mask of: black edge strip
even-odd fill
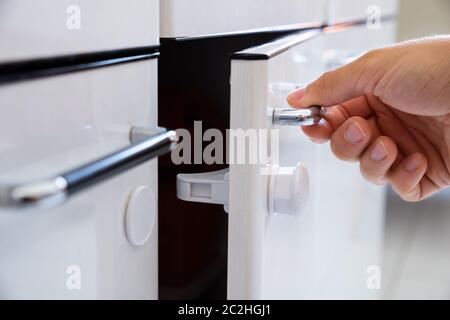
[[[293,24],[278,26],[263,28],[252,29],[230,32],[221,33],[204,35],[169,38],[160,38],[166,40],[180,41],[203,40],[207,40],[213,38],[231,37],[238,36],[253,34],[264,34],[277,33],[284,34],[282,33],[301,31],[299,30],[315,29],[327,26],[320,22],[313,22],[309,23],[305,23]]]
[[[258,53],[252,53],[240,52],[236,52],[231,55],[231,59],[236,60],[268,60],[272,57],[270,54]]]
[[[314,34],[305,37],[306,33],[316,30],[316,34],[320,32],[328,33],[339,32],[346,30],[353,27],[365,25],[368,21],[365,19],[352,20],[354,21],[341,22],[330,25],[324,25],[318,28],[304,29],[295,30],[271,42],[261,45],[243,50],[243,51],[236,52],[231,55],[231,59],[238,60],[266,60],[270,59],[294,46],[295,46],[313,37]],[[395,20],[396,15],[386,15],[381,18],[381,22],[387,22]],[[281,42],[279,48],[268,51],[264,49],[277,42]],[[261,48],[260,52],[256,51]],[[296,41],[295,37],[299,37]],[[284,38],[287,41],[283,41]]]
[[[322,27],[317,29],[303,30],[286,35],[274,40],[274,41],[258,46],[246,49],[242,51],[236,52],[231,55],[231,59],[236,60],[267,60],[272,58],[286,51],[292,47],[297,45],[312,38],[323,31]],[[279,41],[279,45],[275,48],[270,48],[271,45],[275,45]],[[262,50],[259,52],[256,50]]]
[[[156,58],[159,56],[159,46],[148,46],[144,47],[90,53],[70,55],[47,58],[20,61],[16,62],[11,62],[0,64],[0,84],[19,81],[64,74],[120,64]]]

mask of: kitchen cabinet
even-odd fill
[[[334,159],[326,146],[315,146],[294,127],[273,127],[270,118],[274,109],[286,107],[285,97],[289,91],[375,47],[393,42],[395,22],[383,22],[381,29],[366,29],[362,5],[348,6],[340,1],[237,1],[134,0],[125,2],[117,0],[34,1],[6,0],[0,3],[0,101],[3,111],[0,123],[0,298],[61,299],[134,299],[217,298],[243,299],[320,298],[376,298],[378,293],[366,286],[368,268],[380,264],[384,190],[364,182],[353,165],[343,164]],[[279,129],[279,159],[265,164],[204,163],[175,165],[168,154],[157,159],[152,147],[173,146],[176,141],[172,131],[161,131],[157,126],[194,131],[194,121],[202,121],[203,131],[214,128],[226,135],[227,129]],[[220,169],[220,174],[195,176],[209,187],[212,176],[225,193],[212,203],[184,194],[194,182],[191,175]],[[54,190],[36,188],[33,180],[56,189],[58,205],[35,206],[42,194],[46,200]],[[294,210],[284,190],[289,190],[290,175],[296,182]],[[71,19],[80,9],[81,25]],[[261,143],[269,147],[272,141],[266,136]],[[185,191],[177,190],[177,182],[185,184]],[[58,177],[67,178],[66,185],[54,184],[61,181]],[[333,25],[344,20],[349,23]]]

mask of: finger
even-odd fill
[[[336,129],[344,123],[348,119],[355,116],[367,118],[373,115],[373,112],[365,96],[363,96],[350,100],[335,106],[324,109],[324,117],[331,126]]]
[[[331,148],[336,157],[345,161],[354,161],[358,160],[363,151],[364,151],[370,142],[371,138],[371,132],[369,122],[361,117],[353,117],[348,120],[331,135]]]
[[[410,155],[403,160],[401,164],[396,167],[392,172],[390,176],[390,182],[393,188],[404,200],[411,201],[416,201],[421,200],[424,196],[422,193],[420,182],[424,176],[427,169],[427,159],[420,153],[417,152]]]
[[[360,170],[362,175],[368,180],[376,184],[385,184],[389,179],[389,172],[398,155],[398,151],[395,143],[388,137],[384,136],[381,136],[377,138],[363,154],[360,159]]]
[[[328,141],[330,137],[334,130],[330,124],[328,123],[326,119],[321,119],[319,123],[313,126],[305,126],[301,127],[303,132],[314,142],[317,143],[324,143]]]
[[[445,161],[445,157],[442,157],[440,151],[428,138],[418,130],[411,128],[410,132],[413,137],[417,143],[420,147],[422,151],[421,153],[427,156],[428,167],[429,169],[426,175],[430,181],[432,189],[442,189],[450,186],[450,172],[447,166]],[[423,189],[424,185],[422,182],[422,195],[426,190]]]
[[[369,80],[373,81],[372,77],[374,73],[368,69],[375,64],[372,62],[377,62],[378,58],[374,57],[375,52],[366,54],[350,63],[343,66],[332,71],[329,71],[323,74],[316,80],[310,84],[303,90],[297,90],[291,93],[287,99],[290,105],[298,108],[307,107],[312,105],[331,106],[336,105],[365,94],[364,90],[367,86]]]
[[[319,124],[312,126],[306,126],[302,127],[303,132],[311,138],[314,142],[321,143],[328,141],[333,132],[352,116],[359,116],[364,118],[368,118],[373,114],[366,98],[362,96],[339,105],[328,108],[325,110],[323,118]]]
[[[396,144],[400,152],[405,155],[409,155],[418,152],[426,154],[418,143],[416,138],[412,135],[413,131],[401,120],[393,110],[393,109],[386,105],[376,97],[372,95],[368,95],[367,98],[368,102],[376,114],[376,118],[378,126],[383,135],[389,136]],[[403,120],[407,115],[402,115]]]

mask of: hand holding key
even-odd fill
[[[376,184],[390,183],[394,190],[404,199],[410,201],[421,200],[442,189],[450,186],[450,36],[411,41],[371,51],[352,62],[337,69],[324,74],[305,88],[296,90],[289,94],[288,101],[293,108],[307,108],[312,105],[325,106],[322,120],[316,125],[301,128],[314,142],[321,143],[330,140],[331,149],[337,158],[347,161],[359,161],[362,175]]]

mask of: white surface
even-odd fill
[[[389,193],[386,211],[386,234],[383,269],[383,277],[382,286],[384,299],[450,299],[450,188],[436,195],[419,203],[409,203],[404,201],[392,192]]]
[[[365,19],[372,13],[379,12],[383,16],[392,15],[397,13],[398,0],[329,0],[328,23],[342,22],[361,19]]]
[[[161,0],[161,38],[200,36],[271,27],[283,25],[303,23],[324,23],[327,9],[325,5],[327,0],[317,0],[313,1],[305,0],[229,0],[225,1],[221,0]]]
[[[380,293],[376,290],[369,290],[366,284],[368,268],[373,265],[379,266],[383,232],[384,190],[363,180],[355,164],[346,164],[335,159],[326,145],[316,146],[294,127],[282,127],[280,131],[280,166],[291,166],[300,161],[307,167],[310,177],[310,202],[305,214],[299,218],[286,215],[268,216],[267,195],[270,177],[261,174],[261,165],[230,165],[229,243],[228,252],[228,299],[350,298],[375,298]],[[340,33],[321,35],[268,60],[253,61],[233,60],[231,74],[231,129],[267,129],[267,108],[275,107],[270,104],[275,102],[273,90],[275,84],[283,82],[298,83],[308,83],[330,67],[329,54],[337,51],[345,55],[355,54],[392,41],[394,31],[390,25],[383,25],[380,30],[367,30],[365,26]]]
[[[154,227],[157,213],[156,197],[150,187],[144,186],[140,186],[133,190],[128,201],[125,214],[125,229],[128,240],[132,245],[141,246],[145,244],[150,237]]]
[[[125,206],[130,193],[136,186],[147,185],[157,192],[157,161],[152,161],[131,170],[77,195],[60,207],[51,210],[11,211],[0,210],[0,299],[64,299],[157,298],[157,233],[156,224],[149,240],[142,247],[134,247],[129,244],[123,227]],[[0,183],[26,181],[51,176],[96,158],[129,143],[129,131],[132,125],[146,125],[155,126],[157,122],[157,59],[132,63],[0,86],[0,103],[2,110],[0,121]],[[66,271],[72,265],[79,266],[81,271],[81,290],[69,290],[66,285],[68,278]]]
[[[34,58],[49,57],[60,55],[155,45],[159,43],[159,0],[153,0],[32,0],[0,0],[0,62]],[[80,29],[67,29],[67,22],[72,16],[66,12],[73,4],[80,9]]]

